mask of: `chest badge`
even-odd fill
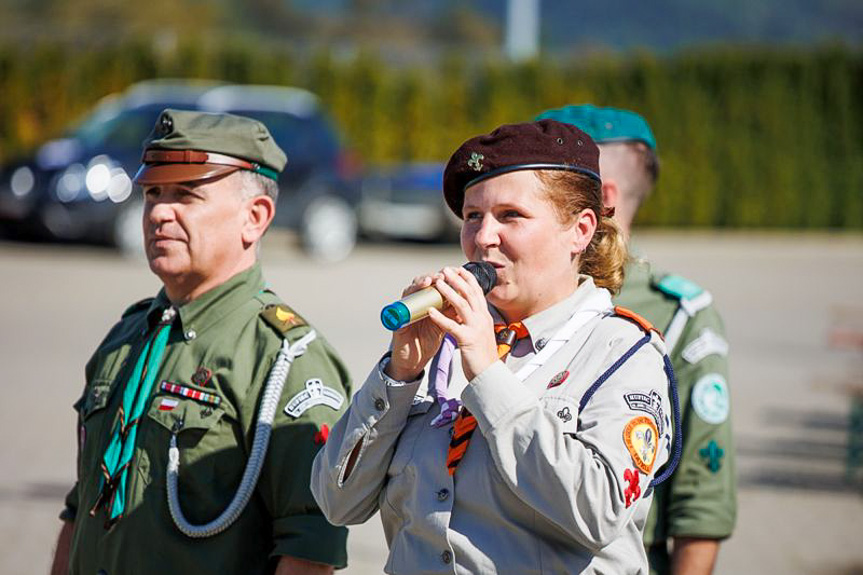
[[[196,385],[201,387],[205,387],[210,384],[210,381],[212,377],[212,371],[203,367],[199,367],[196,371],[191,378],[191,382]]]
[[[303,413],[312,407],[319,405],[323,405],[329,407],[334,410],[340,409],[344,401],[344,397],[336,390],[324,385],[321,379],[317,378],[313,378],[305,381],[305,389],[293,396],[288,402],[283,411],[288,415],[295,418],[300,417]]]
[[[547,386],[547,390],[558,386],[565,382],[569,375],[569,371],[565,370],[558,373],[552,377]]]
[[[655,461],[657,451],[658,431],[652,418],[645,416],[638,416],[629,421],[624,430],[623,435],[624,442],[637,468],[646,474],[649,474]]]

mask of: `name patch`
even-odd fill
[[[664,435],[664,425],[665,419],[662,407],[661,398],[657,391],[651,390],[650,395],[637,392],[625,394],[624,399],[628,406],[631,410],[640,411],[650,414],[656,422],[660,436]]]

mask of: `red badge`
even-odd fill
[[[320,431],[316,432],[314,436],[314,442],[317,446],[326,443],[330,431],[327,425],[323,424],[320,429]]]
[[[192,383],[201,387],[204,387],[208,385],[212,376],[212,371],[203,367],[199,367],[196,371],[191,378]]]
[[[548,389],[561,385],[569,376],[569,371],[564,370],[560,372],[553,377],[549,382],[547,386],[547,390]]]
[[[641,494],[640,486],[639,483],[640,477],[637,469],[626,469],[624,476],[624,480],[629,484],[625,491],[625,499],[626,507],[629,508],[638,498]]]

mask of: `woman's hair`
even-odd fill
[[[625,265],[628,259],[628,252],[625,239],[616,222],[610,217],[603,215],[601,183],[583,174],[560,170],[538,170],[536,174],[563,223],[571,223],[577,214],[586,209],[592,209],[597,217],[597,228],[590,242],[580,256],[579,272],[590,275],[598,287],[606,288],[614,294],[618,292],[623,282]]]

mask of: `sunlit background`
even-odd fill
[[[858,0],[679,0],[586,2],[579,0],[148,0],[0,0],[0,313],[0,422],[0,574],[47,572],[62,499],[74,475],[73,403],[80,393],[84,362],[125,306],[159,288],[141,260],[141,203],[131,179],[140,162],[141,144],[163,107],[235,112],[263,120],[290,158],[282,178],[276,231],[268,236],[263,258],[275,288],[329,335],[359,382],[386,341],[375,314],[414,275],[462,260],[456,242],[458,223],[446,210],[440,196],[443,162],[464,139],[506,123],[529,120],[544,109],[576,103],[623,107],[642,113],[656,133],[662,166],[658,188],[637,216],[635,243],[660,266],[688,276],[711,290],[727,325],[731,347],[731,382],[741,483],[739,529],[722,548],[717,573],[863,574],[863,362],[863,235],[863,4]],[[378,573],[384,562],[382,535],[375,519],[352,535],[352,574]]]

